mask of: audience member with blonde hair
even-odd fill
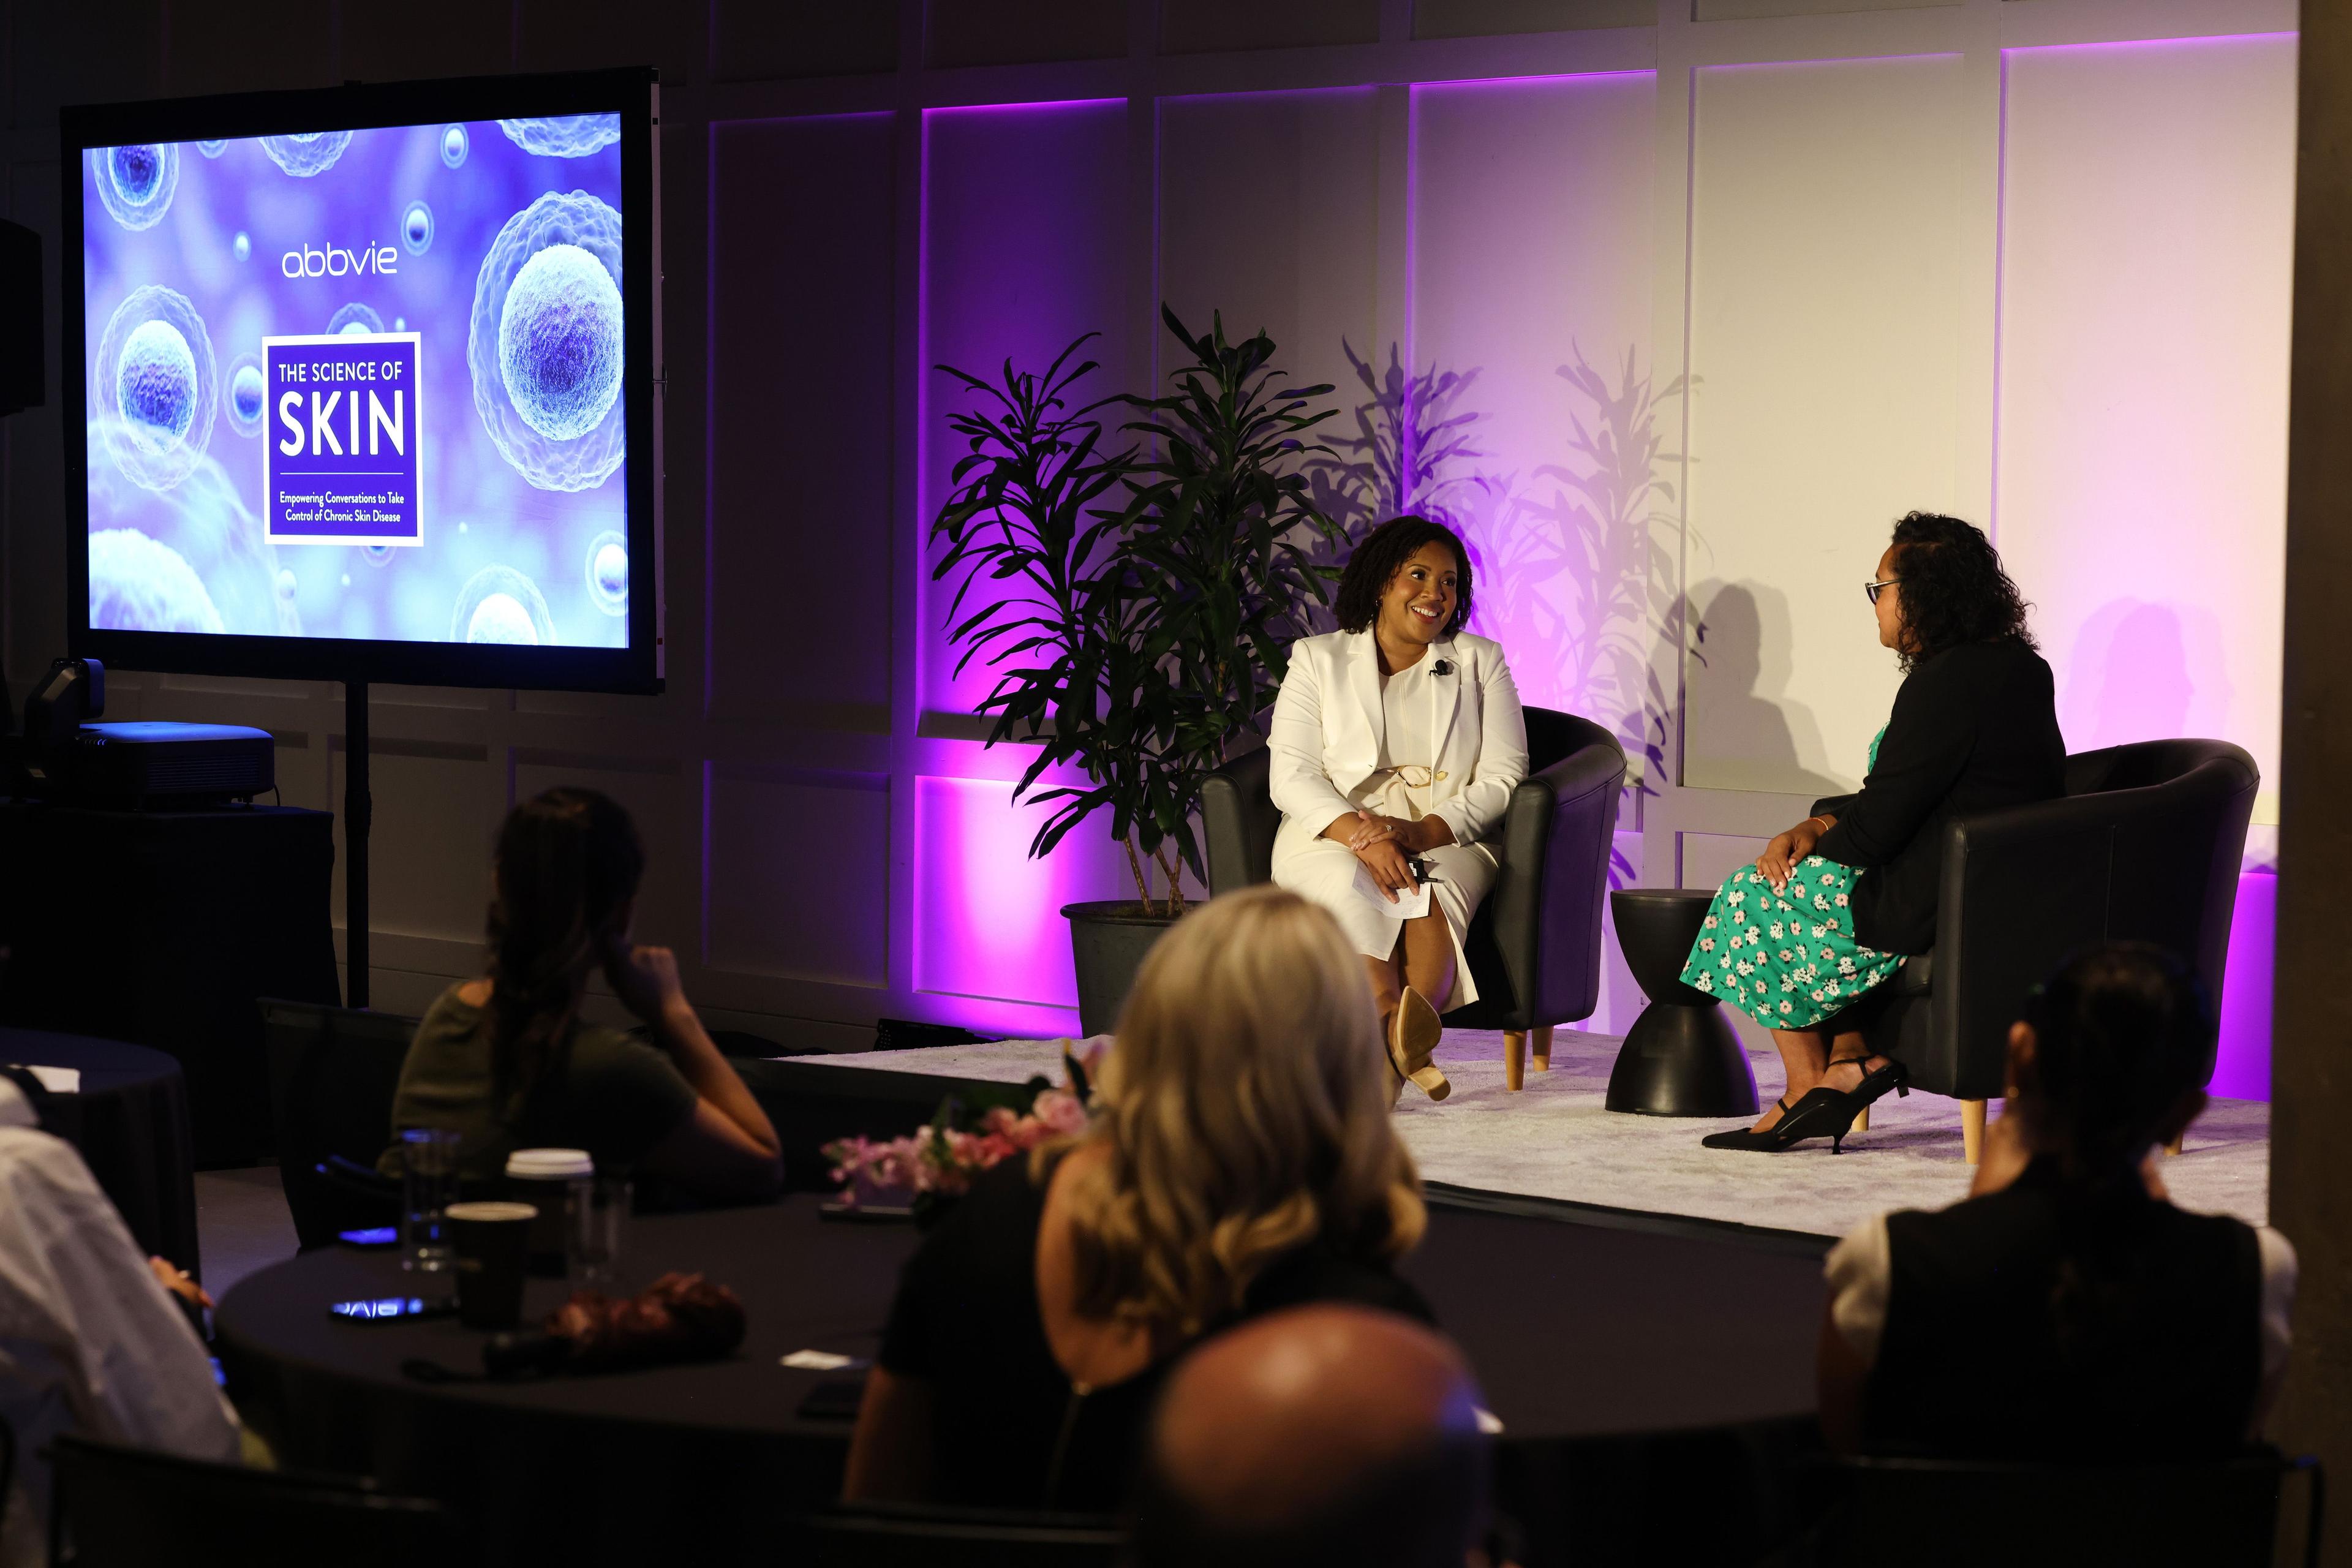
[[[1329,916],[1296,895],[1267,886],[1221,898],[1195,910],[1163,937],[1142,966],[1100,1076],[1096,1119],[1085,1134],[990,1171],[929,1238],[905,1268],[852,1443],[844,1495],[850,1500],[909,1500],[1066,1510],[1108,1510],[1123,1497],[1152,1398],[1179,1352],[1218,1329],[1269,1310],[1316,1301],[1346,1300],[1429,1320],[1427,1304],[1391,1267],[1418,1242],[1426,1222],[1416,1172],[1390,1123],[1390,1074],[1361,963]]]

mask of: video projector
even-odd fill
[[[248,727],[162,721],[92,722],[104,710],[104,668],[97,659],[60,658],[27,699],[21,763],[27,792],[58,803],[185,808],[247,799],[274,788],[274,740],[266,731]]]

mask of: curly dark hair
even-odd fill
[[[1459,538],[1446,526],[1421,516],[1407,514],[1394,517],[1373,530],[1351,551],[1337,590],[1335,611],[1340,631],[1361,632],[1375,623],[1381,596],[1403,564],[1426,544],[1442,543],[1453,552],[1459,564],[1455,608],[1440,635],[1451,637],[1465,625],[1474,604],[1471,557]]]
[[[1914,510],[1897,521],[1893,531],[1894,575],[1901,584],[1900,602],[1906,637],[1898,660],[1904,672],[1953,647],[2010,638],[2038,648],[2026,621],[2030,606],[2006,572],[1990,539],[1973,525],[1951,516]]]

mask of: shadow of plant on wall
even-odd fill
[[[1675,707],[1653,649],[1687,645],[1687,615],[1677,580],[1678,556],[1661,529],[1672,527],[1675,489],[1659,470],[1677,456],[1664,452],[1657,429],[1658,404],[1683,394],[1681,378],[1658,390],[1639,369],[1633,348],[1605,375],[1571,342],[1572,361],[1557,371],[1576,395],[1565,445],[1573,460],[1538,467],[1528,483],[1486,479],[1468,490],[1488,503],[1468,510],[1459,527],[1475,559],[1480,626],[1506,643],[1521,689],[1534,700],[1568,707],[1612,728],[1638,766],[1629,771],[1625,826],[1639,826],[1643,798],[1659,794],[1656,781],[1669,775],[1668,743]],[[1633,881],[1636,870],[1622,855],[1612,853],[1612,884]]]
[[[1480,371],[1428,371],[1407,375],[1398,345],[1391,344],[1383,369],[1343,341],[1342,350],[1364,398],[1349,411],[1355,434],[1328,433],[1324,439],[1331,453],[1308,467],[1310,490],[1321,510],[1341,525],[1350,544],[1380,522],[1404,512],[1419,513],[1455,528],[1495,481],[1472,466],[1487,455],[1474,446],[1473,427],[1486,416],[1461,405]]]

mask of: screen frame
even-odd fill
[[[664,689],[666,622],[662,573],[658,72],[641,67],[580,72],[459,79],[66,108],[60,110],[62,371],[68,653],[119,668],[167,673],[462,687],[657,693]],[[92,628],[89,624],[87,334],[84,210],[87,150],[138,142],[238,139],[319,129],[360,130],[580,113],[620,114],[625,335],[624,405],[628,458],[623,468],[632,584],[625,648],[546,647]]]

